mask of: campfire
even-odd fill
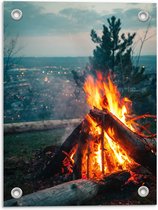
[[[88,123],[89,133],[89,137],[85,140],[86,142],[82,149],[82,150],[81,177],[84,178],[92,178],[99,179],[108,174],[122,170],[126,170],[130,169],[134,165],[136,165],[135,161],[128,155],[127,155],[126,151],[119,146],[114,139],[114,131],[112,127],[104,128],[104,123],[98,124],[96,120],[92,116],[88,114],[85,118]],[[114,84],[111,79],[110,74],[108,75],[107,80],[102,75],[100,72],[98,72],[96,81],[92,76],[88,76],[84,85],[84,90],[86,94],[87,102],[91,109],[96,108],[100,110],[107,110],[114,115],[131,130],[134,131],[138,130],[137,124],[133,121],[128,120],[133,117],[131,107],[132,109],[132,102],[127,98],[122,98],[117,88]],[[69,157],[74,164],[74,158],[78,145],[76,145],[67,157],[63,160],[65,167],[67,162]]]
[[[92,179],[100,180],[104,177],[113,173],[126,170],[128,171],[137,166],[141,165],[153,172],[155,171],[155,164],[156,160],[155,151],[155,134],[152,134],[148,128],[138,122],[140,119],[151,118],[155,119],[156,117],[152,115],[146,114],[139,116],[135,115],[132,110],[132,101],[126,97],[122,97],[116,85],[113,81],[112,76],[110,72],[106,78],[99,71],[95,80],[90,74],[87,78],[83,88],[86,95],[86,100],[90,108],[90,113],[86,115],[83,121],[72,133],[66,140],[61,147],[60,150],[46,168],[46,176],[52,175],[56,173],[66,173],[73,174],[75,178]]]
[[[145,120],[147,117],[155,120],[156,116],[146,114],[139,116],[135,115],[132,110],[132,101],[126,97],[122,97],[116,85],[111,74],[104,78],[100,72],[95,79],[91,76],[88,76],[83,86],[86,96],[87,102],[90,108],[90,112],[86,115],[84,119],[74,130],[48,162],[42,170],[41,174],[42,180],[49,180],[50,184],[52,179],[67,176],[72,177],[64,183],[55,185],[52,187],[29,195],[23,196],[19,201],[13,200],[6,201],[5,206],[34,206],[38,205],[45,206],[93,204],[93,200],[97,201],[96,196],[107,195],[111,195],[108,205],[115,198],[113,194],[129,194],[130,190],[130,186],[136,186],[135,191],[137,193],[138,187],[143,186],[147,179],[151,188],[153,182],[155,187],[156,159],[156,146],[155,139],[156,135],[152,133],[147,127],[140,122]],[[156,194],[152,197],[156,203]],[[152,183],[149,179],[149,176],[152,177]],[[134,185],[130,185],[131,181]]]

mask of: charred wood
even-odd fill
[[[71,150],[81,141],[83,141],[87,138],[88,134],[87,130],[84,129],[84,123],[86,122],[81,122],[74,130],[71,134],[65,141],[61,146],[59,150],[55,155],[48,163],[42,171],[40,175],[41,177],[46,178],[50,177],[58,173],[62,173],[62,169],[63,161],[66,156],[65,153],[69,154]]]
[[[107,132],[108,128],[109,128],[113,129],[114,133],[113,140],[121,146],[133,160],[139,164],[149,169],[152,173],[156,174],[156,156],[154,152],[155,150],[156,152],[156,147],[154,143],[148,139],[141,137],[136,133],[132,131],[118,119],[118,118],[108,111],[103,111],[96,109],[90,111],[90,116],[98,122],[98,124],[101,124],[103,116],[105,117],[104,126]],[[155,142],[154,139],[153,142]]]

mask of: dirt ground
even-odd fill
[[[5,195],[5,200],[11,199],[10,192],[12,188],[16,186],[20,187],[23,191],[24,195],[41,190],[47,188],[66,182],[73,180],[73,174],[58,174],[55,176],[48,179],[41,179],[40,175],[47,162],[52,158],[55,153],[59,148],[59,146],[49,146],[36,152],[29,161],[22,159],[20,159],[13,157],[5,160],[5,184],[5,192],[4,197]],[[99,194],[93,199],[84,204],[87,205],[133,205],[156,204],[156,181],[154,176],[148,171],[142,167],[139,167],[133,170],[136,182],[131,179],[124,185],[119,189],[111,189],[106,192]],[[144,185],[148,187],[150,191],[149,195],[145,198],[140,197],[137,192],[140,185]],[[14,179],[14,183],[10,182],[16,175],[18,179]]]

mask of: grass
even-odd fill
[[[56,129],[52,131],[28,132],[28,133],[11,134],[7,135],[4,136],[4,157],[7,158],[14,156],[20,157],[26,159],[31,158],[32,154],[33,153],[37,150],[39,149],[43,149],[48,146],[55,145],[60,145],[61,143],[61,139],[64,133],[64,129]]]
[[[62,136],[64,135],[65,131],[64,129],[54,129],[56,130],[48,131],[32,132],[15,134],[5,135],[4,138],[4,165],[5,169],[4,174],[4,196],[5,200],[7,199],[11,199],[11,197],[10,193],[12,189],[12,188],[17,187],[16,186],[21,188],[22,189],[24,194],[28,194],[33,192],[34,190],[34,184],[31,182],[26,180],[26,176],[28,173],[29,168],[29,164],[33,157],[34,153],[38,150],[42,150],[46,147],[48,146],[59,145],[61,144]]]

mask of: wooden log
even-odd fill
[[[84,152],[86,157],[86,153],[85,152],[87,148],[87,141],[86,143],[85,139],[80,140],[79,138],[77,151],[75,157],[75,163],[73,169],[73,173],[75,177],[75,179],[81,179],[82,177],[82,164],[83,158],[85,159],[87,159],[83,157],[84,154]]]
[[[72,149],[74,147],[81,141],[87,138],[88,134],[88,133],[84,128],[84,124],[85,122],[83,121],[77,126],[71,134],[65,141],[62,145],[59,150],[52,159],[46,166],[42,171],[43,172],[39,175],[44,178],[48,178],[56,174],[57,173],[61,173],[62,171],[62,163],[65,157],[66,157],[65,153],[63,153],[63,151],[69,154],[69,153]]]
[[[90,180],[79,179],[79,180],[72,181],[62,184],[58,185],[54,187],[50,188],[40,191],[27,195],[24,196],[19,199],[12,199],[4,202],[4,206],[59,206],[78,205],[85,204],[90,200],[94,198],[99,193],[110,190],[117,189],[115,188],[120,189],[121,185],[125,185],[123,184],[129,179],[130,175],[130,173],[126,171],[122,172],[121,172],[113,174],[108,177],[107,177],[101,182],[97,182]]]
[[[87,166],[87,177],[89,180],[90,177],[90,173],[91,175],[90,170],[90,162],[91,164],[90,156],[91,152],[90,147],[90,142],[88,142],[87,145],[87,164],[86,162]]]
[[[4,124],[4,132],[5,134],[20,133],[24,132],[37,131],[50,130],[60,128],[64,128],[69,125],[76,126],[81,122],[81,119],[71,119],[69,120],[46,120],[42,121],[28,122],[16,123],[12,123]]]
[[[104,176],[104,163],[105,165],[104,156],[104,122],[105,120],[103,115],[102,122],[102,128],[101,141],[101,150],[102,164],[102,173]]]
[[[102,111],[95,109],[90,111],[90,116],[96,120],[99,124],[102,122],[103,114],[105,117],[104,127],[107,132],[108,128],[109,128],[113,129],[114,133],[113,140],[121,146],[127,153],[131,158],[141,165],[149,169],[152,173],[156,173],[156,156],[154,152],[152,151],[156,150],[155,145],[148,144],[149,140],[141,137],[135,133],[133,132],[115,116],[111,113],[106,110],[107,111]]]

